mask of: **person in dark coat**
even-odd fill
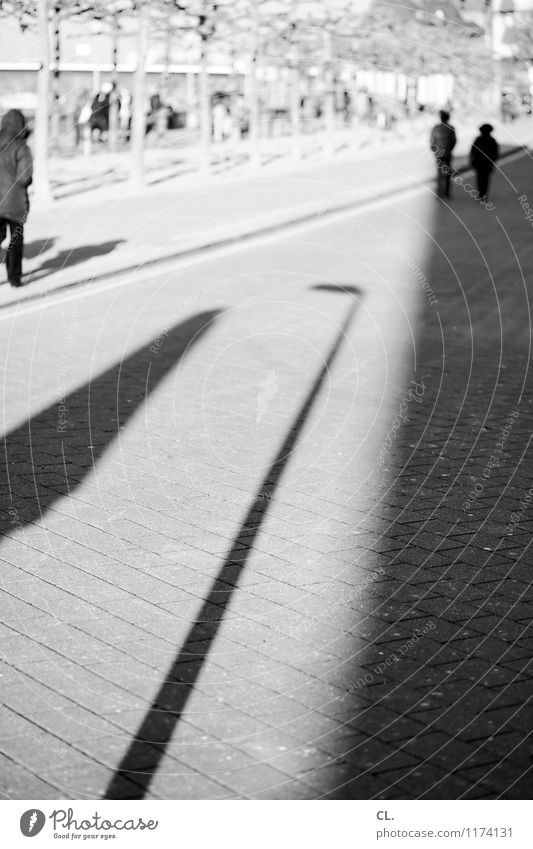
[[[435,156],[437,167],[437,193],[439,197],[450,197],[450,187],[452,171],[452,153],[457,141],[454,127],[449,124],[450,113],[442,109],[439,114],[440,118],[440,123],[434,126],[431,132],[430,141],[430,146]]]
[[[487,200],[490,178],[494,165],[499,156],[499,146],[495,139],[491,134],[494,128],[489,124],[484,124],[479,128],[480,134],[475,140],[471,148],[470,157],[471,164],[476,173],[479,199],[483,201]]]
[[[92,134],[96,131],[98,134],[98,140],[101,141],[104,135],[109,131],[110,93],[102,90],[94,96],[91,105],[90,129]]]
[[[0,246],[6,237],[9,228],[10,240],[6,255],[7,278],[12,286],[21,286],[24,226],[29,209],[28,194],[27,190],[32,181],[32,156],[26,141],[28,135],[24,115],[18,110],[13,109],[6,113],[0,125]]]

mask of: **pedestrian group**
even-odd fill
[[[22,285],[22,263],[24,239],[24,226],[29,211],[28,188],[32,181],[32,157],[27,142],[28,131],[25,118],[19,110],[13,109],[4,114],[0,127],[0,248],[9,231],[9,241],[5,259],[9,284],[17,288]],[[439,123],[432,128],[430,139],[430,145],[435,157],[437,168],[437,193],[439,197],[450,198],[451,188],[451,178],[454,174],[452,154],[457,142],[455,129],[450,123],[450,113],[441,109]],[[470,162],[476,174],[477,188],[476,198],[482,203],[487,204],[491,175],[499,155],[499,146],[492,135],[493,127],[485,122],[479,129],[480,133],[473,143],[470,152]],[[89,121],[90,131],[102,135],[109,130],[109,112],[110,100],[114,93],[112,85],[108,90],[97,95],[89,106],[86,102],[86,116],[79,115]],[[131,115],[129,105],[122,99],[123,114]],[[160,109],[160,104],[150,104],[155,114]],[[457,182],[463,179],[458,177]]]
[[[454,174],[452,163],[452,154],[457,142],[455,129],[450,123],[450,115],[448,111],[442,109],[439,114],[440,122],[433,127],[430,137],[430,146],[435,156],[437,168],[437,197],[451,198],[451,178]],[[470,152],[470,163],[476,174],[477,186],[476,199],[487,205],[490,180],[494,165],[499,157],[499,146],[492,134],[493,128],[491,124],[485,123],[478,128],[480,133],[473,143]]]

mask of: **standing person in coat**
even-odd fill
[[[435,156],[437,167],[437,193],[439,197],[450,198],[450,187],[452,171],[452,153],[457,141],[454,127],[449,124],[450,113],[442,109],[439,114],[440,118],[440,123],[434,126],[431,132],[430,141],[430,146]]]
[[[472,166],[476,172],[478,193],[478,199],[483,201],[487,200],[490,178],[494,165],[499,156],[499,146],[495,139],[491,134],[493,130],[492,124],[484,124],[479,127],[480,134],[475,140],[472,146],[470,154],[470,159]]]
[[[4,241],[9,227],[10,239],[6,255],[6,263],[8,280],[11,285],[17,287],[21,286],[24,224],[29,210],[29,206],[27,189],[32,180],[32,156],[26,141],[27,135],[26,122],[22,112],[14,109],[7,112],[0,125],[0,245]]]
[[[91,105],[91,113],[90,124],[91,134],[98,133],[97,140],[102,141],[105,134],[107,134],[109,129],[110,90],[109,84],[104,84],[101,91],[94,95]]]

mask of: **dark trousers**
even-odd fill
[[[437,159],[437,193],[439,197],[450,197],[451,169],[451,156]]]
[[[477,183],[478,194],[480,199],[487,199],[491,173],[491,169],[479,169],[479,167],[476,171]]]
[[[23,240],[23,224],[4,218],[0,218],[0,246],[6,237],[8,226],[10,233],[10,240],[5,258],[8,278],[10,283],[19,283],[22,275],[22,262],[24,241]]]

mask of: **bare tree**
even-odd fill
[[[48,153],[49,121],[50,109],[49,105],[50,87],[49,83],[50,59],[49,9],[48,0],[37,0],[31,3],[24,0],[13,0],[9,2],[0,0],[0,12],[5,16],[15,17],[22,30],[36,24],[39,47],[39,69],[37,77],[37,106],[34,125],[34,175],[33,188],[34,196],[40,200],[47,201],[51,200],[51,195],[48,171]]]
[[[216,20],[215,16],[217,8],[216,3],[207,1],[202,5],[202,10],[198,17],[198,32],[200,40],[200,64],[199,83],[200,117],[200,169],[206,173],[210,168],[211,118],[211,96],[208,71],[208,45],[216,30]]]
[[[49,202],[52,198],[50,186],[48,163],[51,115],[57,112],[59,97],[59,32],[62,21],[73,16],[81,16],[101,18],[107,5],[105,0],[86,1],[81,0],[0,0],[0,12],[15,18],[23,30],[33,27],[36,31],[39,48],[39,68],[37,76],[37,102],[34,126],[34,175],[33,192],[36,199]],[[54,79],[52,84],[51,77],[51,26],[52,18],[54,22],[55,38],[54,63]],[[54,109],[52,109],[51,97],[54,92]]]
[[[118,11],[113,11],[111,15],[112,60],[112,88],[110,94],[109,127],[109,149],[114,152],[117,148],[119,133],[119,99],[118,66],[118,44],[120,28]]]
[[[50,97],[49,48],[49,18],[48,0],[37,0],[37,23],[40,64],[37,81],[37,105],[35,118],[34,153],[34,169],[33,192],[36,199],[48,203],[52,198],[49,179],[48,166],[48,157]]]
[[[137,37],[136,60],[137,64],[135,75],[133,101],[132,131],[131,136],[131,173],[130,178],[133,185],[139,187],[145,183],[144,150],[146,131],[146,63],[148,48],[150,17],[149,2],[143,2],[137,5]]]

